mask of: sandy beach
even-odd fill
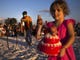
[[[32,45],[30,46],[26,42],[24,38],[24,37],[21,36],[18,36],[18,38],[17,39],[15,37],[8,37],[8,44],[7,44],[7,37],[0,37],[0,60],[47,60],[47,56],[44,55],[44,54],[43,54],[37,50],[37,44],[40,42],[38,40],[36,40],[36,38],[32,36]],[[79,48],[80,47],[80,37],[76,37],[75,43],[73,44],[74,50],[75,51],[76,57],[77,60],[80,60],[80,48]],[[8,45],[9,44],[9,45]]]

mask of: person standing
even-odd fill
[[[49,55],[48,60],[76,60],[76,59],[72,45],[74,43],[75,39],[74,26],[74,22],[75,24],[74,19],[65,19],[65,15],[66,17],[69,13],[69,9],[67,4],[65,0],[56,0],[51,4],[50,8],[50,12],[55,21],[52,21],[52,23],[57,27],[59,38],[60,36],[60,40],[62,44],[62,47],[59,54],[57,55],[59,56],[50,56]],[[39,33],[40,31],[39,30],[41,29],[38,29]],[[51,23],[50,21],[49,23]]]
[[[38,14],[37,18],[36,31],[36,38],[39,39],[41,39],[39,38],[43,36],[41,35],[44,35],[43,27],[44,29],[43,21],[42,17],[39,15]],[[38,29],[39,29],[39,30],[38,31]]]
[[[25,38],[27,43],[28,43],[30,46],[32,41],[31,34],[32,22],[32,21],[31,17],[27,15],[27,11],[23,11],[22,15],[24,16],[21,18],[21,32],[24,33]]]

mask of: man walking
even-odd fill
[[[24,16],[21,18],[21,32],[24,33],[25,38],[27,43],[28,43],[30,46],[32,41],[31,34],[32,22],[32,21],[31,17],[27,15],[27,11],[23,11],[22,15]]]

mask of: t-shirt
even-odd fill
[[[23,24],[25,29],[29,29],[32,25],[32,20],[30,16],[25,16],[27,17],[23,17],[21,20],[22,24]]]

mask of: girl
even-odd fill
[[[60,40],[62,44],[62,47],[59,54],[57,55],[59,56],[50,56],[49,55],[48,60],[76,60],[72,45],[73,44],[75,40],[74,27],[74,20],[72,19],[65,19],[65,15],[66,17],[69,13],[69,9],[66,2],[64,1],[66,0],[56,0],[51,4],[50,8],[50,12],[52,16],[55,20],[56,21],[51,22],[57,27],[59,38],[60,36]]]
[[[43,32],[44,34],[43,29],[43,21],[40,15],[37,16],[37,20],[36,31],[37,31],[36,34],[36,38],[39,39],[41,38],[42,34]]]

